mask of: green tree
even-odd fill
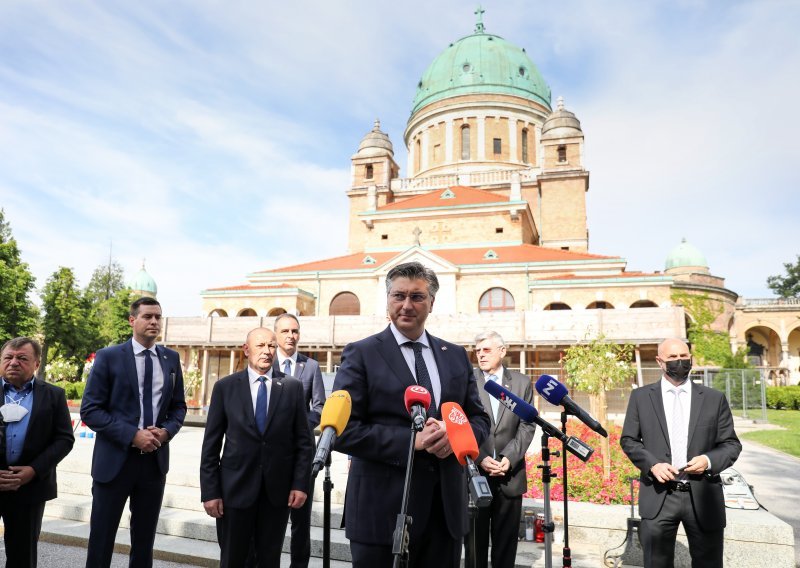
[[[116,261],[110,260],[108,264],[98,266],[94,271],[89,282],[86,287],[85,293],[92,303],[98,304],[105,300],[108,300],[125,288],[124,277],[124,271],[121,265]]]
[[[16,241],[13,236],[9,223],[5,219],[4,210],[0,209],[0,345],[9,339],[19,336],[30,336],[36,332],[38,323],[38,311],[30,299],[30,294],[34,288],[35,280],[30,271],[28,264],[21,261],[21,255]]]
[[[611,389],[635,377],[635,367],[633,363],[633,346],[629,344],[617,344],[608,342],[602,334],[598,337],[572,346],[566,350],[563,360],[563,366],[571,386],[576,390],[589,394],[593,412],[601,424],[607,424],[607,409],[606,392]],[[611,470],[609,438],[601,438],[601,450],[603,458],[604,479],[609,479]]]
[[[684,292],[673,292],[672,296],[673,302],[683,306],[685,311],[694,319],[687,329],[687,338],[692,346],[692,353],[696,361],[702,365],[715,365],[725,367],[741,368],[741,363],[737,363],[737,355],[732,354],[728,334],[719,332],[712,329],[712,324],[724,309],[705,294],[691,294]]]
[[[786,271],[786,275],[775,275],[767,277],[767,286],[777,294],[783,298],[796,298],[800,297],[800,253],[795,263],[784,263],[784,267]]]
[[[92,306],[93,314],[93,319],[95,323],[99,342],[95,349],[124,342],[132,336],[132,329],[128,321],[130,305],[134,299],[131,290],[126,287],[117,291],[110,298],[102,300]]]
[[[41,296],[44,313],[43,319],[44,345],[42,368],[46,368],[46,361],[49,356],[55,356],[74,361],[82,367],[87,356],[94,351],[98,343],[98,337],[91,313],[91,304],[79,288],[77,280],[71,268],[61,267],[48,279]]]

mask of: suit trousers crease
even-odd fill
[[[130,499],[130,533],[131,545],[129,567],[134,568],[151,568],[153,563],[153,549],[157,525],[160,513],[166,478],[159,467],[155,453],[142,454],[134,448],[129,451],[126,461],[117,477],[108,483],[94,481],[92,486],[93,502],[91,516],[86,568],[105,568],[110,566],[116,537],[126,500]]]
[[[0,496],[0,514],[4,527],[4,539],[7,568],[35,568],[37,564],[37,547],[46,501],[30,504],[17,502],[17,500],[9,499],[5,496]]]
[[[641,519],[640,537],[644,555],[645,568],[673,568],[677,533],[679,524],[683,524],[686,533],[692,560],[692,568],[723,568],[723,549],[724,529],[712,531],[704,531],[696,519],[691,494],[687,492],[669,491],[659,512],[654,519]]]

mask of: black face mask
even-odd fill
[[[691,359],[679,359],[677,360],[671,360],[665,361],[665,365],[666,369],[665,374],[669,377],[676,381],[684,382],[688,377],[692,367],[692,363]]]

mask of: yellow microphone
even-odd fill
[[[321,416],[320,427],[322,431],[312,466],[312,479],[316,477],[328,459],[331,450],[336,439],[344,430],[349,420],[351,412],[351,398],[348,392],[343,390],[333,392],[326,401]]]

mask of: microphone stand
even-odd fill
[[[468,508],[470,523],[470,529],[467,537],[465,549],[465,568],[477,568],[477,523],[478,509],[471,493],[467,491],[469,500],[468,503]]]
[[[323,484],[323,491],[324,495],[323,502],[323,568],[330,568],[331,524],[331,497],[333,486],[330,473],[331,459],[331,454],[329,453],[325,463],[325,476]]]
[[[409,550],[410,528],[413,521],[412,517],[407,512],[415,452],[415,440],[417,432],[412,421],[409,450],[405,476],[404,487],[400,513],[397,515],[396,526],[393,534],[392,553],[394,557],[393,562],[393,568],[407,568],[409,560]]]
[[[567,462],[567,452],[565,447],[562,450],[562,479],[564,500],[563,502],[564,544],[562,553],[563,567],[571,567],[571,551],[569,546],[568,525],[568,485]],[[561,430],[566,437],[567,425],[567,413],[564,409],[561,414],[561,422],[562,426]]]
[[[542,464],[538,466],[542,471],[543,494],[544,514],[544,522],[542,528],[544,533],[545,563],[545,568],[552,568],[552,533],[554,529],[554,525],[552,518],[550,504],[550,479],[557,476],[551,472],[550,461],[550,455],[558,456],[560,452],[556,451],[550,452],[548,444],[550,436],[544,430],[541,437],[541,446]]]

